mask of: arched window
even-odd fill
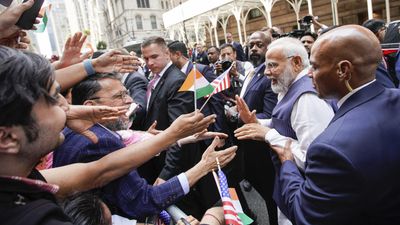
[[[139,30],[143,30],[143,26],[142,19],[141,15],[136,15],[135,17],[137,29]]]
[[[156,16],[152,15],[151,17],[150,15],[151,25],[151,26],[153,30],[156,29],[157,29],[157,21]]]

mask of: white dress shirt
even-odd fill
[[[354,94],[363,88],[371,84],[377,80],[375,78],[374,80],[363,85],[353,90],[340,99],[337,104],[338,108],[340,108],[347,99]]]
[[[290,119],[292,127],[296,134],[298,140],[292,140],[291,149],[297,166],[304,172],[304,165],[306,158],[306,153],[308,148],[311,143],[328,125],[334,115],[333,109],[331,107],[328,103],[321,99],[316,94],[310,93],[305,93],[298,98],[293,107]],[[286,142],[290,138],[280,135],[275,129],[271,129],[265,136],[265,141],[273,145],[284,147]],[[259,120],[259,122],[265,126],[270,126],[271,122],[271,119]],[[298,75],[294,82],[302,77],[307,75],[308,67]],[[286,93],[278,93],[278,103],[282,100]]]

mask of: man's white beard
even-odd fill
[[[294,80],[293,75],[293,71],[291,66],[287,66],[280,76],[276,79],[277,83],[276,84],[272,84],[271,82],[271,87],[273,92],[278,94],[279,93],[287,93],[288,90],[290,86]]]

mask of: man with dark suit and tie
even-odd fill
[[[333,29],[319,37],[312,48],[311,59],[312,68],[311,73],[315,87],[320,97],[337,99],[339,108],[331,122],[322,134],[315,139],[308,149],[304,173],[300,173],[294,162],[289,143],[283,148],[278,147],[273,148],[282,163],[275,168],[279,173],[279,180],[281,187],[281,199],[277,199],[280,208],[296,225],[315,224],[364,224],[400,224],[400,182],[398,175],[400,168],[400,117],[397,116],[400,108],[400,91],[396,89],[387,89],[380,85],[375,78],[375,71],[382,58],[382,54],[379,42],[372,32],[358,25],[348,25]]]
[[[220,198],[217,189],[210,189],[209,187],[215,183],[213,176],[210,174],[200,180],[196,186],[187,197],[184,198],[184,203],[178,206],[187,213],[200,217],[206,210],[214,205]],[[207,130],[227,133],[229,129],[224,112],[223,104],[224,102],[219,92],[213,95],[204,107],[202,111],[204,115],[216,114],[216,122],[209,127]],[[186,45],[183,42],[175,41],[167,45],[171,55],[171,60],[187,77],[194,67],[194,65],[188,58]],[[184,164],[183,169],[189,168],[196,164],[200,160],[202,152],[209,143],[206,141],[198,143],[191,149],[187,151],[180,151],[178,153],[183,155],[184,160],[172,163],[180,164]],[[239,163],[240,157],[236,157],[236,159],[225,168],[224,171],[227,175],[229,184],[237,189],[239,196],[241,196],[239,182],[243,179],[242,170]],[[196,68],[210,83],[217,77],[213,72],[210,67],[200,64],[196,64]],[[206,98],[201,98],[197,100],[197,107],[201,108],[206,101]],[[226,146],[232,146],[233,142],[231,139],[226,139]]]
[[[170,54],[166,43],[162,37],[150,37],[143,42],[141,46],[142,56],[151,72],[152,79],[149,82],[146,95],[147,97],[147,111],[143,129],[147,130],[156,120],[157,122],[156,130],[165,130],[179,115],[194,111],[194,99],[193,92],[178,92],[187,76],[179,70],[170,60]],[[139,173],[151,183],[155,182],[159,178],[165,180],[174,176],[176,172],[182,169],[169,165],[169,161],[179,160],[180,155],[176,153],[180,150],[171,150],[156,157],[138,168]]]
[[[277,95],[271,90],[271,80],[264,75],[265,65],[264,65],[267,48],[271,41],[271,37],[260,31],[257,31],[251,35],[249,39],[250,55],[250,61],[254,67],[254,71],[245,77],[242,89],[240,93],[240,97],[243,98],[251,111],[255,110],[258,119],[267,119],[271,118],[272,112],[277,102]],[[266,202],[268,210],[270,224],[277,224],[277,208],[272,198],[274,179],[275,174],[270,155],[268,151],[268,146],[265,142],[255,141],[247,141],[239,141],[239,150],[244,152],[245,172],[245,177],[255,188],[260,194]]]
[[[226,34],[227,44],[230,44],[235,48],[237,56],[237,60],[242,61],[247,61],[247,57],[245,56],[243,48],[241,44],[237,42],[233,41],[233,37],[231,33],[228,33]]]

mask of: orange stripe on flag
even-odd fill
[[[229,188],[229,193],[231,197],[232,200],[239,200],[238,197],[238,196],[235,189],[233,188]]]

